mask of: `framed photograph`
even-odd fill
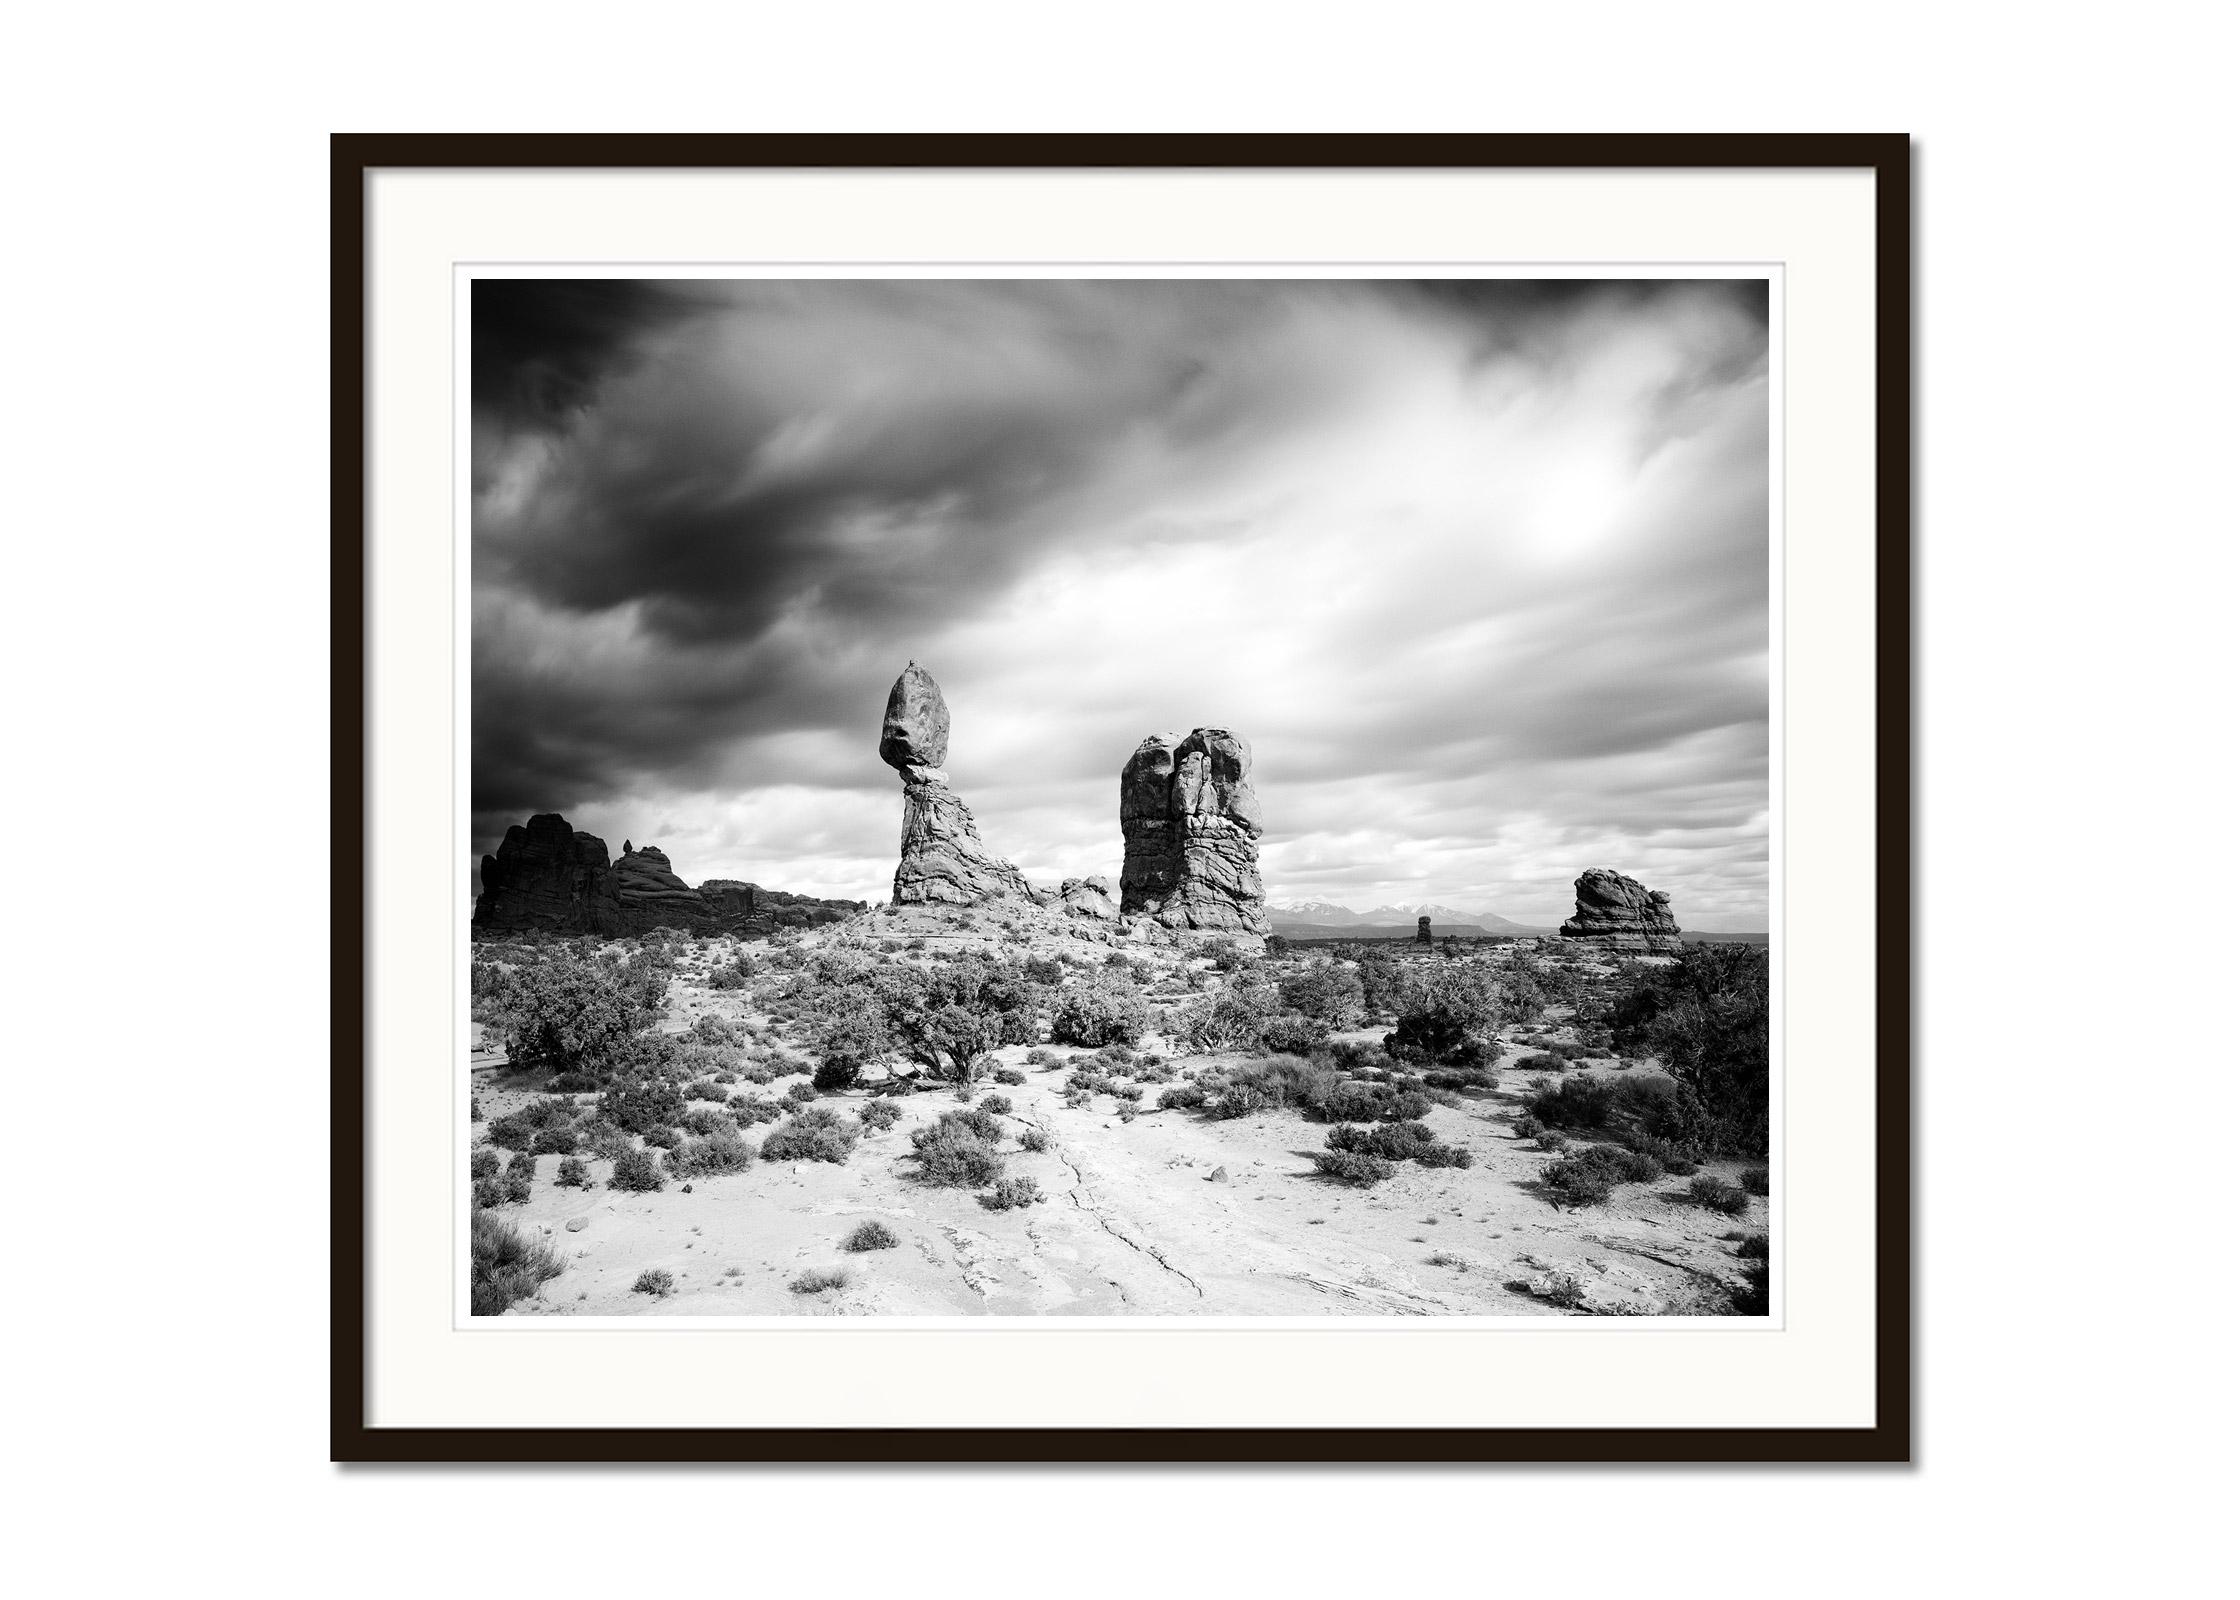
[[[337,1460],[1903,1461],[1909,1447],[1909,154],[1904,136],[340,136],[333,140],[334,821],[333,1452]]]

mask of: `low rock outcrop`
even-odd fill
[[[1251,751],[1246,741],[1223,729],[1199,728],[1184,738],[1165,733],[1149,735],[1130,757],[1121,774],[1120,808],[1124,850],[1120,910],[1150,915],[1167,927],[1266,933],[1265,895],[1257,864],[1257,840],[1263,828],[1258,799],[1250,781]]]
[[[1112,921],[1118,918],[1119,908],[1108,880],[1101,876],[1063,880],[1055,901],[1066,914],[1096,921]]]
[[[894,878],[894,904],[975,905],[1009,901],[1032,906],[1036,899],[1017,867],[986,849],[968,807],[951,791],[941,767],[948,750],[950,715],[939,686],[926,671],[911,660],[890,691],[878,746],[881,759],[901,774],[905,799],[900,858]]]
[[[1636,880],[1607,868],[1592,868],[1581,874],[1575,882],[1575,913],[1558,930],[1564,939],[1590,941],[1605,947],[1630,953],[1677,953],[1682,941],[1665,892],[1650,890]]]
[[[627,844],[620,860],[610,863],[604,840],[573,829],[558,814],[541,814],[510,828],[495,855],[484,856],[473,927],[487,933],[543,932],[570,935],[629,936],[664,926],[686,932],[725,932],[748,937],[766,935],[781,927],[836,920],[864,909],[862,902],[826,900],[775,891],[735,880],[713,880],[693,889],[674,873],[664,851]]]

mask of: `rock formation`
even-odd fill
[[[482,857],[474,926],[491,930],[615,934],[625,930],[619,893],[604,841],[593,835],[571,829],[563,817],[548,812],[509,828],[495,855]]]
[[[1120,909],[1124,913],[1146,913],[1167,927],[1265,933],[1264,890],[1257,868],[1257,840],[1262,828],[1258,799],[1250,781],[1250,745],[1226,730],[1199,728],[1183,739],[1167,733],[1148,736],[1130,757],[1121,774],[1120,809],[1124,848]]]
[[[1581,874],[1575,882],[1575,913],[1558,930],[1563,939],[1588,940],[1609,948],[1630,953],[1675,953],[1680,947],[1679,931],[1664,892],[1648,890],[1636,880],[1607,868],[1592,868]]]
[[[616,936],[641,934],[657,927],[763,936],[780,927],[838,920],[865,908],[861,902],[814,899],[732,880],[713,880],[694,890],[673,873],[667,856],[656,847],[626,847],[622,859],[611,864],[602,838],[572,829],[558,814],[541,814],[509,829],[496,854],[483,857],[473,926],[486,933],[538,932]]]
[[[613,867],[626,930],[638,934],[656,927],[668,927],[690,932],[713,928],[716,920],[704,897],[673,874],[666,854],[654,846],[633,849],[626,844],[625,852]]]
[[[1120,913],[1108,880],[1101,876],[1090,877],[1064,880],[1056,898],[1057,905],[1065,914],[1097,921],[1113,921]]]
[[[1415,940],[1417,944],[1428,945],[1432,943],[1431,918],[1427,915],[1420,915],[1417,919]]]
[[[894,878],[894,903],[972,905],[1006,901],[1035,904],[1035,898],[1015,865],[991,854],[981,841],[971,812],[949,788],[941,765],[947,756],[950,716],[938,684],[913,659],[890,690],[878,748],[881,759],[901,773],[905,800],[900,859]]]

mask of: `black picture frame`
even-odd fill
[[[342,134],[331,137],[332,830],[331,1459],[344,1462],[1669,1462],[1907,1462],[1912,1441],[1912,713],[1911,625],[1912,343],[1910,142],[1905,134],[1027,135]],[[1875,1415],[1869,1427],[1329,1429],[371,1428],[366,1421],[367,860],[366,488],[367,182],[374,171],[403,168],[918,168],[1163,169],[1691,168],[1867,170],[1875,183],[1876,778]]]

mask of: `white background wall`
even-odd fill
[[[10,1156],[0,1234],[10,1298],[14,1552],[36,1593],[220,1587],[242,1594],[601,1593],[672,1588],[1277,1593],[1412,1589],[1649,1594],[2172,1591],[2229,1507],[2232,1108],[2233,391],[2231,24],[2208,6],[2141,3],[2102,12],[1945,4],[1254,7],[853,6],[847,8],[392,4],[35,9],[9,23],[2,505],[7,538],[7,834],[18,866],[8,942]],[[324,1464],[326,142],[329,129],[1908,129],[1918,138],[1921,876],[1919,1465],[1911,1470],[1203,1472],[342,1471]]]

